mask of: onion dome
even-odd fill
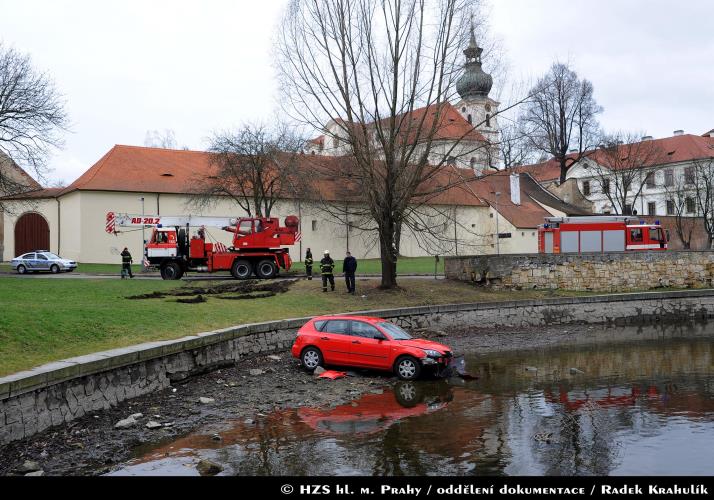
[[[477,97],[484,97],[488,96],[493,84],[492,76],[482,70],[481,56],[483,49],[476,44],[473,27],[472,25],[469,46],[463,52],[466,57],[466,62],[464,65],[464,73],[458,80],[456,84],[456,89],[462,99],[467,99]]]

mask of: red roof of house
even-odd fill
[[[479,132],[449,103],[444,103],[441,107],[439,119],[439,123],[434,122],[440,105],[432,105],[416,109],[408,113],[400,114],[395,118],[402,121],[399,127],[409,140],[414,140],[419,135],[419,140],[423,140],[430,135],[427,131],[434,127],[434,140],[461,140],[486,142],[485,137]],[[318,144],[324,140],[324,134],[308,141],[312,143]],[[347,123],[346,121],[339,119],[332,119],[337,123]],[[380,120],[385,124],[390,118]]]
[[[658,148],[662,153],[658,155],[649,155],[653,162],[640,165],[644,167],[651,167],[657,165],[682,162],[705,158],[714,158],[714,138],[707,135],[699,136],[687,134],[678,136],[642,141],[647,145],[651,144],[653,148]],[[560,165],[554,158],[540,163],[515,167],[511,170],[521,173],[528,173],[539,182],[546,182],[558,179],[560,175]],[[596,162],[607,165],[608,161],[606,153],[596,150],[586,156]],[[632,153],[632,146],[625,144],[620,147],[623,154]],[[567,155],[571,157],[576,155]]]
[[[62,195],[77,190],[112,191],[193,194],[197,177],[207,177],[216,173],[216,168],[212,163],[212,153],[205,152],[117,145],[69,186],[58,191],[55,195]],[[435,204],[485,206],[484,202],[475,197],[460,176],[469,174],[471,183],[475,181],[474,172],[468,169],[444,169],[428,181],[435,184],[429,190],[436,193],[429,197],[429,202]],[[350,171],[352,158],[303,154],[298,156],[298,168],[310,173]],[[349,182],[343,174],[330,181],[330,176],[323,176],[320,182],[314,183],[322,199],[326,201],[343,201],[351,199],[350,192],[359,192],[345,185]],[[438,186],[450,186],[439,193]],[[457,177],[451,170],[461,172]]]

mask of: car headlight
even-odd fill
[[[424,351],[428,357],[430,357],[437,358],[442,356],[442,353],[438,352],[439,351],[429,349],[425,349]]]

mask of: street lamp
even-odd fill
[[[499,220],[499,213],[498,209],[499,205],[499,198],[501,194],[500,192],[495,192],[496,200],[496,215],[495,213],[496,221],[496,241],[497,255],[500,255],[500,241]]]

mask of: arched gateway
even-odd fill
[[[22,215],[17,221],[15,225],[15,251],[14,256],[18,256],[25,253],[36,250],[50,250],[49,246],[50,242],[50,233],[49,226],[45,218],[38,213],[30,212]]]

